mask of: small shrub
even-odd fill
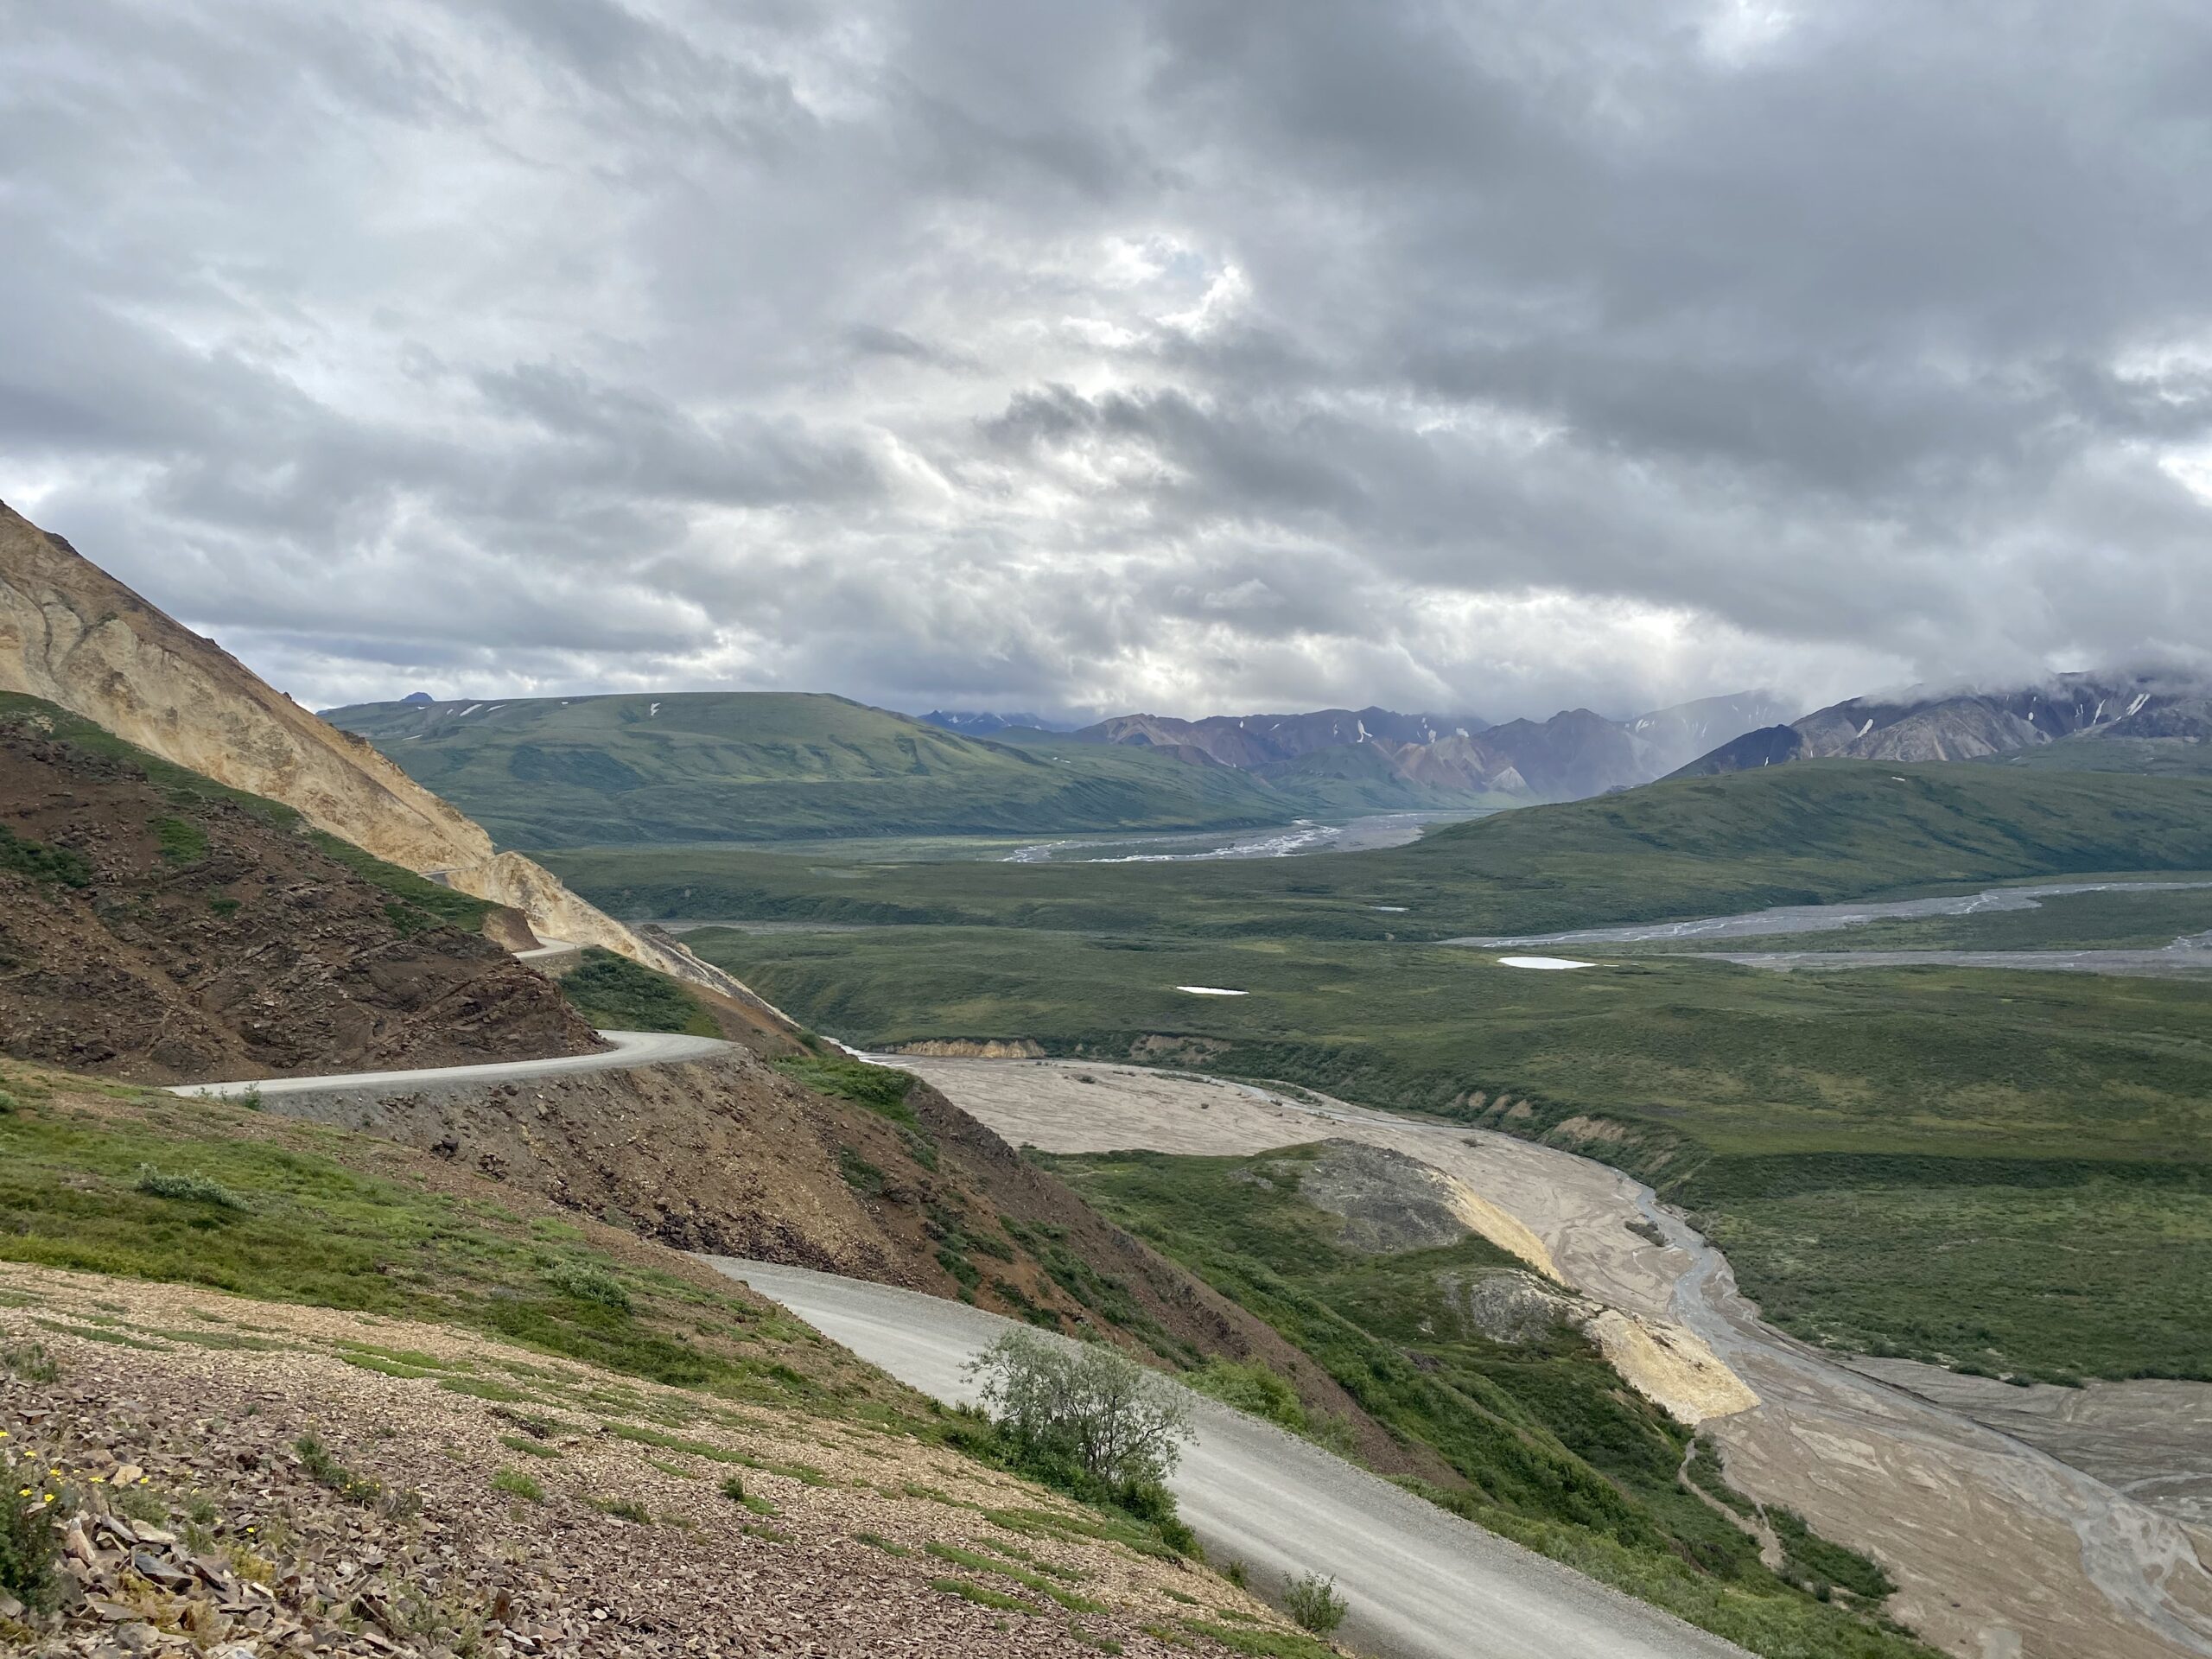
[[[42,1484],[28,1465],[20,1468],[12,1458],[0,1456],[0,1481],[4,1481],[4,1492],[0,1494],[0,1589],[34,1611],[43,1611],[54,1605],[60,1587],[56,1570],[60,1554],[60,1536],[51,1519]],[[32,1489],[29,1498],[16,1496],[23,1484]]]
[[[59,1379],[60,1366],[43,1344],[33,1341],[0,1345],[0,1370],[11,1376],[33,1382],[51,1382]]]
[[[1303,1629],[1324,1638],[1332,1635],[1341,1625],[1348,1613],[1348,1603],[1336,1593],[1333,1579],[1325,1580],[1317,1573],[1309,1573],[1299,1579],[1285,1583],[1284,1605],[1293,1620]]]
[[[548,1283],[565,1295],[628,1313],[632,1304],[627,1289],[611,1274],[589,1264],[573,1261],[563,1261],[546,1270],[544,1276]]]
[[[732,1475],[723,1480],[720,1488],[721,1495],[731,1501],[742,1503],[747,1501],[747,1491],[741,1477]]]
[[[644,1503],[632,1499],[595,1501],[593,1506],[606,1515],[638,1524],[650,1524],[653,1518]]]
[[[348,1500],[365,1503],[372,1503],[381,1495],[382,1489],[376,1481],[358,1476],[338,1462],[311,1430],[296,1440],[293,1447],[308,1475]]]
[[[850,1148],[841,1147],[838,1151],[839,1173],[845,1183],[863,1198],[880,1198],[887,1189],[887,1179],[883,1171]]]
[[[492,1484],[497,1490],[526,1500],[533,1503],[542,1503],[545,1498],[545,1491],[538,1482],[526,1474],[516,1470],[502,1467],[493,1477]]]
[[[1071,1345],[1028,1331],[1009,1331],[969,1365],[969,1374],[982,1378],[982,1397],[998,1427],[1037,1465],[1065,1466],[1114,1488],[1155,1488],[1173,1469],[1191,1432],[1187,1407],[1173,1386],[1116,1350],[1098,1343]]]
[[[1241,1560],[1231,1560],[1223,1566],[1222,1573],[1225,1580],[1239,1589],[1249,1589],[1249,1576],[1247,1569]]]
[[[135,1185],[137,1192],[170,1200],[205,1204],[219,1208],[242,1211],[250,1208],[243,1198],[213,1180],[191,1175],[167,1173],[150,1163],[139,1164]]]
[[[1233,1361],[1214,1357],[1183,1379],[1188,1385],[1240,1411],[1274,1423],[1294,1433],[1306,1433],[1308,1420],[1294,1387],[1260,1361]]]
[[[133,1485],[115,1490],[111,1499],[113,1507],[128,1520],[159,1524],[168,1518],[168,1506],[158,1495],[143,1486]]]
[[[23,875],[36,882],[81,889],[91,886],[94,878],[93,868],[83,855],[68,849],[57,848],[18,836],[5,826],[0,826],[0,871]]]

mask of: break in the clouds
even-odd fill
[[[2189,3],[1883,0],[1328,3],[476,0],[0,0],[0,494],[306,700],[714,685],[835,690],[887,704],[1189,711],[1380,702],[1505,717],[1578,702],[1618,712],[1763,682],[1811,700],[1882,684],[2203,655],[2212,639],[2212,10]]]

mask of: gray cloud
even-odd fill
[[[1583,703],[1617,712],[1764,681],[1811,700],[1910,679],[2013,675],[2153,657],[2203,663],[2212,635],[2212,222],[2201,210],[2212,17],[2182,4],[1622,0],[1563,11],[1488,0],[1246,7],[1205,0],[696,4],[689,0],[402,0],[367,10],[313,0],[0,0],[0,493],[306,699],[711,684],[832,689],[886,702],[1193,711],[1376,701],[1509,716]]]

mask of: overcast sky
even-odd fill
[[[0,0],[0,495],[310,704],[384,696],[715,687],[831,690],[890,705],[1205,713],[1373,702],[1503,718],[1583,703],[1613,714],[1764,682],[1812,702],[1916,678],[2015,676],[2212,647],[2212,14],[2201,0],[1800,0],[912,3],[743,0]]]

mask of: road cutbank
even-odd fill
[[[1744,1650],[1461,1520],[1283,1431],[1195,1395],[1191,1397],[1198,1435],[1172,1481],[1183,1515],[1216,1560],[1243,1560],[1258,1587],[1314,1571],[1337,1579],[1352,1609],[1343,1635],[1354,1647],[1391,1659],[1465,1659],[1474,1631],[1484,1659],[1548,1659],[1586,1655],[1614,1659],[1745,1659]],[[977,1396],[963,1367],[1004,1331],[1031,1328],[998,1316],[899,1288],[772,1264],[708,1257],[718,1268],[789,1308],[823,1333],[899,1380],[949,1403],[970,1403]]]
[[[1626,1174],[1572,1154],[1493,1133],[1376,1113],[1306,1092],[1303,1101],[1248,1084],[1093,1063],[899,1058],[893,1062],[914,1071],[1009,1141],[1061,1153],[1142,1148],[1197,1155],[1243,1154],[1330,1137],[1355,1137],[1412,1154],[1460,1180],[1535,1232],[1569,1285],[1630,1315],[1688,1332],[1758,1396],[1758,1407],[1711,1421],[1734,1484],[1758,1499],[1799,1510],[1820,1533],[1877,1556],[1903,1587],[1891,1610],[1929,1640],[1972,1659],[2095,1653],[2101,1659],[2200,1659],[2212,1653],[2212,1578],[2179,1523],[2085,1473],[1932,1402],[1859,1373],[1767,1327],[1736,1291],[1725,1259]]]

